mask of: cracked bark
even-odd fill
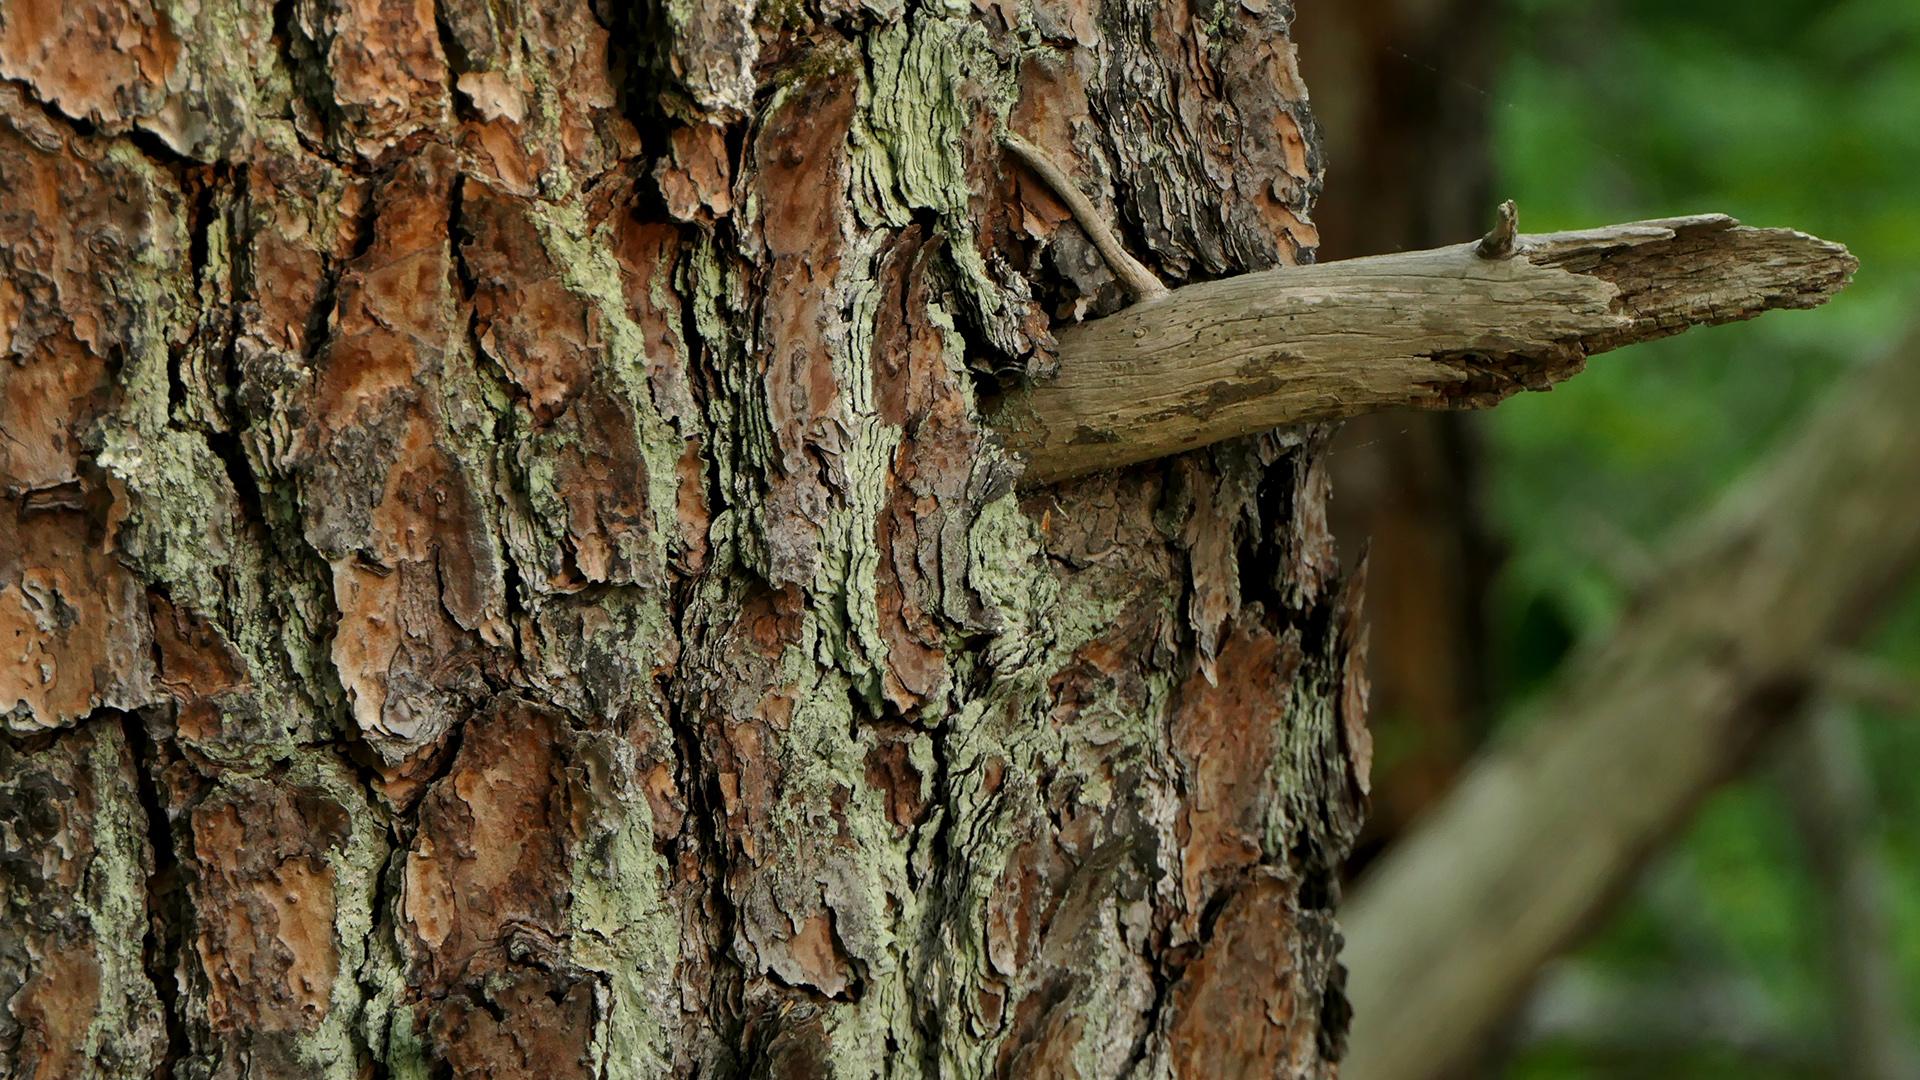
[[[1335,568],[1325,524],[1324,428],[1273,431],[1100,480],[1024,494],[982,411],[999,387],[1053,367],[1052,326],[1116,309],[1120,288],[1058,202],[1000,154],[996,133],[1017,130],[1053,157],[1170,285],[1309,261],[1321,163],[1281,4],[1001,3],[944,11],[885,4],[644,4],[603,24],[589,4],[121,4],[0,2],[0,719],[1,885],[21,917],[0,928],[0,1070],[18,1076],[586,1076],[792,1074],[1330,1075],[1344,1035],[1331,884],[1359,819],[1367,762],[1354,582]]]

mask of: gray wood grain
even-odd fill
[[[1159,457],[1275,426],[1338,419],[1393,407],[1474,408],[1491,406],[1522,389],[1544,390],[1582,370],[1587,355],[1708,325],[1749,318],[1769,309],[1815,307],[1847,285],[1858,264],[1845,247],[1792,230],[1747,228],[1725,215],[1699,215],[1573,232],[1519,236],[1509,258],[1483,258],[1476,243],[1254,273],[1180,288],[1105,318],[1061,330],[1058,377],[1010,393],[994,411],[994,427],[1027,461],[1026,484],[1039,484]]]

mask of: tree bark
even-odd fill
[[[999,132],[1016,131],[1061,163],[1169,286],[1310,260],[1321,162],[1281,3],[743,3],[617,5],[317,0],[158,6],[0,1],[0,714],[1,1070],[15,1076],[1332,1075],[1346,1027],[1331,907],[1367,784],[1356,582],[1340,577],[1325,526],[1324,428],[1307,424],[1093,480],[1016,494],[1017,465],[982,421],[986,398],[1053,365],[1052,325],[1116,309],[1119,287],[1061,205],[999,152]]]

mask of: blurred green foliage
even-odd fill
[[[1513,548],[1495,603],[1503,701],[1516,706],[1553,671],[1568,643],[1606,631],[1665,533],[1718,497],[1851,364],[1898,345],[1908,326],[1920,324],[1920,1],[1908,0],[1509,0],[1505,68],[1486,90],[1494,113],[1501,190],[1517,200],[1527,232],[1710,210],[1728,212],[1752,225],[1790,225],[1849,245],[1864,264],[1853,288],[1820,311],[1780,314],[1595,358],[1587,374],[1545,395],[1519,397],[1483,419],[1491,463],[1490,509]],[[1651,872],[1647,888],[1578,959],[1655,980],[1709,963],[1759,983],[1799,1038],[1817,1044],[1831,1035],[1819,900],[1812,890],[1784,802],[1766,769],[1708,804],[1684,843]],[[1920,718],[1864,715],[1895,896],[1895,940],[1911,1004],[1920,1001],[1920,768]],[[1766,1066],[1717,1050],[1682,1059],[1622,1061],[1564,1046],[1536,1049],[1514,1064],[1510,1076],[1832,1076],[1827,1066]],[[1920,593],[1877,635],[1875,650],[1920,680]]]

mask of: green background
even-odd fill
[[[1635,565],[1658,553],[1665,533],[1722,494],[1852,364],[1895,348],[1920,318],[1920,3],[1915,0],[1746,0],[1514,0],[1504,27],[1505,63],[1483,89],[1494,109],[1499,190],[1517,200],[1526,232],[1713,210],[1759,225],[1790,225],[1849,245],[1863,262],[1854,287],[1820,311],[1777,314],[1595,358],[1586,374],[1545,395],[1523,395],[1479,419],[1489,450],[1489,509],[1512,549],[1493,601],[1501,712],[1514,715],[1563,658],[1569,642],[1607,631],[1628,596]],[[1587,971],[1670,992],[1703,979],[1744,984],[1755,996],[1740,1006],[1772,1040],[1817,1048],[1833,1037],[1822,915],[1778,779],[1792,763],[1776,754],[1708,803],[1684,840],[1650,870],[1636,896],[1573,961]],[[1920,894],[1920,718],[1857,710],[1872,767],[1881,843],[1891,876],[1893,935],[1911,1021],[1920,1030]],[[1834,1075],[1819,1052],[1773,1056],[1731,1045],[1678,1052],[1629,1043],[1603,1051],[1588,1043],[1536,1046],[1517,1054],[1508,1076],[1753,1077]],[[1869,650],[1920,681],[1920,590],[1876,633]]]

